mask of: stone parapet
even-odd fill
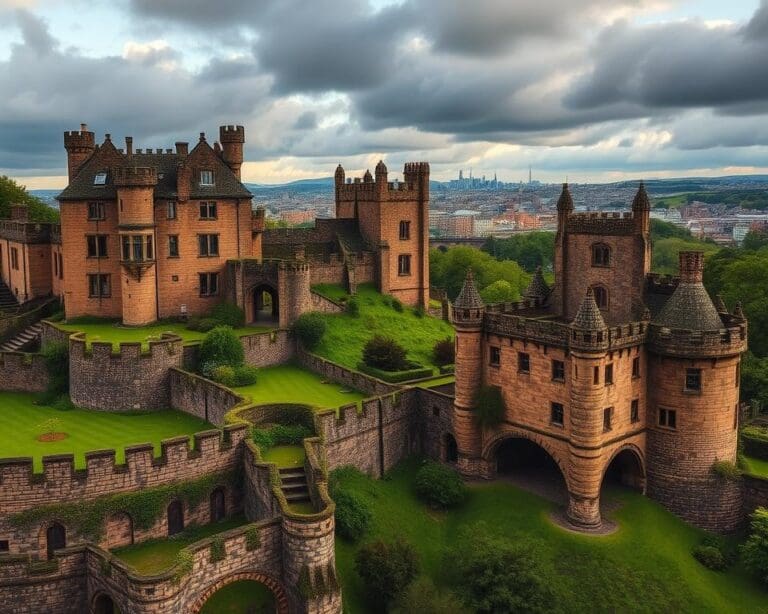
[[[649,350],[662,355],[680,357],[712,357],[737,355],[747,351],[747,323],[743,321],[737,325],[715,331],[697,331],[678,329],[671,329],[654,324],[648,325],[648,334]]]
[[[28,354],[17,352],[0,352],[0,390],[16,392],[31,392],[35,393],[44,392],[47,388],[50,377],[47,368],[45,358],[39,354]]]

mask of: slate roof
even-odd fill
[[[710,297],[701,283],[685,283],[681,282],[654,319],[652,323],[672,329],[683,329],[699,331],[714,331],[723,328],[724,324],[717,310]]]
[[[454,308],[459,309],[476,309],[483,308],[484,304],[476,288],[472,269],[470,268],[467,272],[465,280],[461,290],[454,303]]]
[[[523,294],[525,297],[536,298],[545,298],[550,294],[550,289],[543,277],[540,265],[536,270],[532,279],[529,285],[526,289]]]
[[[592,289],[589,288],[572,323],[573,327],[583,330],[603,330],[607,328],[599,308],[595,301]]]

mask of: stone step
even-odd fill
[[[308,490],[308,486],[306,482],[302,482],[288,483],[283,482],[282,487],[281,487],[284,492],[287,491]]]
[[[284,493],[286,500],[292,503],[300,502],[309,501],[310,499],[308,491],[304,492],[298,492]]]
[[[281,479],[301,478],[306,479],[306,471],[302,468],[282,468],[278,470]]]

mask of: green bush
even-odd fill
[[[234,386],[235,376],[235,368],[228,365],[220,365],[210,369],[210,379],[211,379],[225,386]]]
[[[211,377],[214,368],[224,365],[234,367],[242,366],[244,362],[244,351],[240,340],[231,327],[225,326],[218,326],[205,335],[200,347],[199,358],[203,373],[207,377]]]
[[[731,481],[738,481],[741,477],[741,470],[733,463],[729,461],[718,461],[713,464],[712,469],[713,473],[726,480]]]
[[[394,340],[380,335],[374,335],[365,345],[363,349],[363,361],[367,366],[388,371],[402,371],[410,367],[406,358],[406,350]]]
[[[418,318],[423,318],[426,314],[425,308],[421,305],[417,305],[413,310],[413,314]]]
[[[498,386],[482,386],[479,390],[475,402],[475,413],[476,419],[480,426],[487,428],[492,428],[498,426],[504,419],[506,410],[501,390]]]
[[[325,335],[326,329],[326,324],[321,314],[314,312],[310,312],[301,315],[296,321],[294,325],[294,330],[299,340],[306,350],[312,351],[317,348]]]
[[[246,386],[255,384],[257,380],[257,373],[258,369],[256,367],[249,365],[241,365],[234,368],[234,386]]]
[[[360,311],[360,307],[358,299],[355,297],[351,297],[346,304],[345,309],[348,314],[353,317],[359,317]]]
[[[46,395],[55,398],[69,391],[69,345],[68,341],[47,342],[42,348],[40,352],[44,359],[49,378]]]
[[[455,362],[455,343],[450,337],[443,340],[436,342],[433,348],[433,358],[436,365],[441,366],[452,364]]]
[[[369,506],[355,493],[344,490],[336,489],[331,495],[335,503],[335,530],[338,535],[351,542],[356,542],[368,531],[372,518],[372,513]]]
[[[402,313],[404,309],[402,302],[396,298],[392,297],[391,301],[391,305],[394,310],[398,312]]]
[[[742,560],[746,568],[756,576],[757,576],[764,585],[768,586],[768,508],[760,507],[753,512],[750,525],[751,529],[750,535],[746,541],[741,547],[741,552]]]
[[[709,569],[716,571],[721,571],[727,568],[726,560],[721,550],[714,546],[701,544],[695,547],[692,552],[693,556],[703,565]]]
[[[464,482],[456,471],[439,463],[432,461],[428,461],[418,471],[415,478],[415,489],[418,497],[432,507],[442,509],[455,507],[465,501],[468,491]]]
[[[423,367],[415,363],[408,363],[410,368],[400,371],[388,371],[369,366],[362,362],[358,364],[358,370],[375,378],[391,383],[396,383],[426,378],[433,375],[433,369],[428,367]]]
[[[764,427],[754,426],[746,426],[741,431],[741,439],[743,446],[743,451],[747,456],[764,460],[768,460],[768,429]]]
[[[438,588],[427,576],[423,576],[412,582],[397,601],[391,610],[392,614],[463,614],[466,610],[454,594],[443,587]]]
[[[385,611],[404,591],[417,575],[419,570],[418,557],[412,546],[403,540],[389,543],[380,540],[366,545],[358,550],[355,559],[355,567],[363,582],[371,610]]]
[[[253,441],[263,450],[279,445],[301,445],[304,439],[313,435],[313,430],[307,426],[302,424],[285,425],[281,424],[277,424],[265,429],[254,429],[253,436]]]
[[[242,308],[232,303],[223,302],[215,306],[209,317],[214,320],[220,325],[230,326],[234,328],[242,328],[245,324],[245,314]]]

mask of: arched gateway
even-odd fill
[[[253,572],[238,572],[223,578],[212,584],[203,591],[193,605],[189,610],[190,614],[199,614],[210,597],[214,595],[217,591],[234,582],[248,580],[260,583],[264,585],[271,590],[275,597],[276,606],[275,610],[276,614],[288,614],[289,610],[288,603],[288,599],[284,589],[278,581],[264,574]]]

